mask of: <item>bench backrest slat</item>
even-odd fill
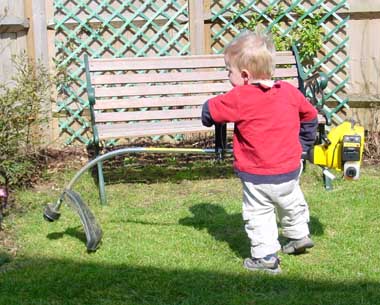
[[[94,75],[93,80],[93,85],[113,84],[128,84],[151,83],[181,82],[192,81],[207,81],[228,80],[228,75],[227,71],[198,71],[196,72],[182,72],[160,73],[131,74],[113,75],[108,74],[106,75]]]
[[[196,83],[194,84],[186,85],[182,85],[149,86],[149,85],[130,87],[119,87],[99,88],[95,88],[95,95],[98,97],[108,97],[115,96],[113,97],[125,96],[145,96],[158,95],[191,94],[206,93],[225,92],[233,87],[228,83]]]
[[[116,97],[139,96],[144,96],[165,95],[188,94],[193,94],[208,93],[212,95],[216,93],[222,93],[227,91],[231,89],[232,87],[230,83],[206,83],[208,84],[201,83],[197,84],[183,85],[150,86],[121,87],[95,88],[95,94],[98,98],[109,97]],[[297,81],[293,80],[288,81],[294,85]]]
[[[181,57],[165,57],[164,61],[162,57],[129,58],[115,59],[92,59],[89,65],[90,71],[110,71],[131,70],[129,71],[138,70],[154,70],[177,69],[204,68],[224,67],[225,65],[223,57],[219,56],[213,57],[211,61],[209,56],[189,57],[185,56]]]
[[[132,109],[136,108],[157,107],[166,107],[193,106],[198,106],[202,105],[205,101],[212,97],[212,95],[193,95],[191,96],[169,97],[138,98],[124,99],[114,99],[98,100],[94,106],[94,110],[119,109]]]
[[[159,120],[182,119],[200,118],[200,107],[197,108],[165,110],[138,111],[116,112],[109,112],[99,113],[97,116],[97,122],[117,122],[136,121]]]
[[[158,83],[175,82],[198,81],[209,81],[228,80],[228,71],[198,71],[196,72],[179,72],[157,73],[133,74],[114,74],[94,75],[92,82],[93,85],[122,84]],[[296,67],[290,68],[279,68],[275,70],[274,78],[295,77],[299,76]]]
[[[89,69],[91,72],[100,71],[109,71],[132,70],[153,70],[176,69],[199,68],[213,68],[218,67],[225,68],[224,55],[201,55],[199,56],[169,56],[164,58],[162,57],[148,57],[132,58],[134,57],[103,59],[92,59],[89,64]],[[295,59],[291,52],[285,51],[276,53],[276,65],[295,64]]]

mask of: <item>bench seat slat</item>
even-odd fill
[[[95,114],[95,122],[120,122],[135,121],[158,120],[177,119],[196,118],[200,118],[201,114],[201,108],[196,108],[182,109],[162,110],[140,111],[114,112],[107,112],[99,113]]]
[[[192,108],[188,109],[181,109],[163,110],[141,111],[114,112],[97,113],[95,116],[95,123],[118,122],[138,121],[157,120],[183,119],[196,118],[200,118],[201,108]],[[325,119],[322,115],[318,114],[318,120],[319,124],[325,124]]]
[[[133,57],[105,59],[91,59],[89,62],[89,69],[91,72],[98,71],[110,71],[133,70],[149,70],[172,69],[202,68],[225,67],[224,56],[222,55],[201,55],[199,56],[175,56],[149,57],[133,58]],[[276,52],[276,64],[295,64],[295,59],[291,52]]]
[[[138,124],[130,123],[101,124],[96,125],[98,130],[99,138],[103,140],[114,138],[143,137],[158,135],[183,134],[197,133],[200,132],[214,132],[214,127],[206,127],[202,125],[201,120],[193,120],[164,122],[139,122]],[[234,130],[234,124],[232,123],[227,123],[227,130]],[[326,123],[323,117],[319,115],[318,119],[321,124]]]
[[[115,138],[142,137],[158,135],[183,134],[195,133],[202,132],[214,132],[214,127],[207,127],[203,126],[200,120],[185,120],[187,121],[158,122],[160,123],[142,122],[137,124],[131,123],[118,123],[110,125],[111,124],[97,124],[98,133],[101,140]],[[227,125],[228,130],[233,130],[233,124],[231,123]]]

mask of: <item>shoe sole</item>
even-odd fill
[[[278,266],[276,269],[264,268],[252,268],[246,265],[246,263],[244,260],[243,267],[246,269],[252,272],[263,272],[271,274],[277,274],[281,273],[281,269],[279,265]]]
[[[300,254],[305,252],[307,248],[308,249],[314,247],[314,243],[310,241],[299,245],[297,245],[290,247],[286,250],[287,249],[283,249],[282,252],[286,254]]]
[[[277,267],[279,268],[273,269],[259,269],[253,268],[253,269],[248,267],[244,265],[244,268],[249,271],[254,272],[261,272],[271,274],[277,274],[281,273],[281,268]]]

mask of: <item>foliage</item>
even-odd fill
[[[269,6],[265,13],[268,16],[273,20],[278,19],[278,22],[270,24],[268,22],[264,15],[256,12],[252,13],[247,21],[243,21],[240,15],[248,9],[242,6],[233,17],[239,29],[246,29],[254,31],[257,27],[266,26],[272,35],[277,51],[289,50],[294,43],[298,46],[301,59],[304,65],[310,64],[321,48],[323,44],[323,39],[324,31],[321,25],[321,21],[323,14],[323,9],[315,10],[311,15],[301,8],[295,7],[292,13],[296,16],[298,16],[297,22],[290,25],[286,24],[285,15],[285,8],[283,5]],[[287,27],[291,27],[287,35],[283,35],[282,33]]]
[[[367,132],[365,138],[365,143],[364,156],[366,160],[370,163],[380,163],[380,105],[373,105],[369,117],[367,117]],[[363,126],[365,122],[361,122],[360,118],[359,121]]]
[[[11,184],[22,184],[28,181],[33,174],[33,170],[37,165],[35,159],[37,149],[41,142],[41,125],[46,119],[46,115],[42,110],[41,106],[43,102],[50,99],[53,80],[45,67],[39,63],[35,64],[24,54],[12,57],[16,72],[11,82],[0,84],[0,169],[1,177]],[[0,184],[5,182],[0,181]]]

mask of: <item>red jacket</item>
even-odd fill
[[[283,81],[277,81],[272,88],[252,84],[235,87],[227,93],[214,97],[208,101],[208,110],[212,120],[216,123],[235,122],[235,128],[233,140],[234,158],[234,167],[238,171],[256,175],[279,175],[291,172],[299,168],[302,150],[300,139],[300,129],[302,123],[311,123],[314,133],[306,131],[303,137],[305,141],[312,144],[315,138],[315,128],[317,123],[317,111],[307,100],[297,88]]]

